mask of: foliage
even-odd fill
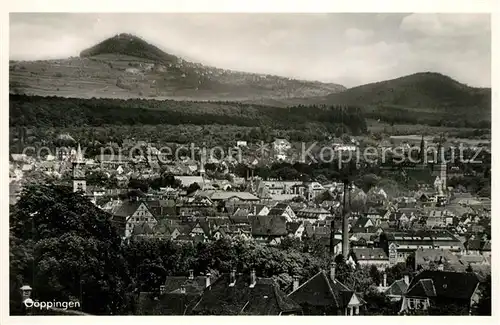
[[[286,109],[275,107],[226,102],[194,102],[164,101],[137,99],[126,100],[97,98],[87,99],[31,96],[11,94],[10,99],[10,108],[9,121],[11,126],[48,126],[61,127],[115,125],[172,125],[187,124],[204,125],[208,124],[235,125],[254,127],[265,125],[281,128],[289,128],[299,130],[305,130],[308,123],[318,123],[323,125],[329,130],[333,130],[339,125],[346,126],[354,135],[367,132],[366,122],[360,109],[356,107],[345,108],[338,106],[299,106]]]
[[[492,315],[491,311],[492,305],[491,295],[492,291],[491,282],[491,275],[488,275],[483,283],[480,284],[480,294],[478,303],[475,309],[475,314],[483,316],[490,316]]]
[[[83,311],[94,314],[111,314],[122,313],[128,310],[131,302],[130,297],[132,283],[122,253],[121,240],[112,225],[107,214],[96,207],[87,199],[72,192],[71,188],[49,185],[28,186],[24,189],[21,197],[10,215],[11,234],[11,288],[18,288],[23,284],[29,283],[34,289],[35,299],[50,301],[54,300],[67,301],[76,297],[81,303]],[[15,304],[11,299],[11,304]]]

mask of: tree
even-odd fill
[[[50,185],[35,185],[26,187],[10,216],[11,232],[11,258],[11,269],[17,285],[29,283],[33,288],[33,294],[36,299],[50,301],[54,300],[67,301],[75,297],[79,300],[83,311],[93,314],[109,314],[128,313],[131,305],[130,286],[134,285],[129,276],[128,269],[122,254],[121,240],[111,223],[109,215],[98,208],[85,198],[72,192],[72,188]]]
[[[188,188],[187,189],[187,194],[189,194],[193,193],[198,190],[201,189],[201,188],[199,184],[195,182],[195,183],[190,184]]]
[[[380,284],[381,280],[381,275],[379,271],[375,265],[372,265],[369,272],[373,282],[374,282],[374,284],[378,286]]]
[[[475,314],[483,316],[490,316],[492,315],[491,310],[492,305],[491,296],[492,289],[491,286],[491,275],[488,275],[483,283],[480,284],[480,294],[478,303],[476,307]]]
[[[145,193],[147,193],[149,189],[149,185],[146,181],[137,179],[130,179],[128,184],[128,188],[130,189],[139,190]]]

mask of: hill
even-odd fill
[[[491,89],[470,87],[455,80],[447,76],[437,73],[425,72],[402,77],[395,79],[368,84],[348,89],[343,92],[326,96],[325,101],[332,104],[343,104],[369,106],[384,105],[391,105],[403,107],[439,109],[449,107],[463,107],[483,109],[489,110],[491,106]]]
[[[314,99],[315,103],[331,105],[351,105],[363,107],[366,117],[393,123],[411,124],[415,123],[439,126],[470,127],[489,128],[491,123],[491,88],[474,88],[461,83],[447,76],[437,73],[426,72],[405,76],[400,78],[368,84],[348,89],[342,92]]]
[[[326,95],[344,90],[343,86],[337,84],[298,80],[278,76],[258,74],[221,69],[187,61],[174,55],[166,53],[157,47],[136,36],[128,34],[119,34],[82,51],[79,57],[57,60],[10,62],[10,83],[11,93],[22,93],[35,95],[88,98],[96,97],[115,98],[145,98],[191,100],[259,100],[264,99],[277,100],[289,98],[303,98]]]

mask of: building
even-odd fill
[[[73,192],[86,193],[87,189],[86,190],[86,185],[85,172],[83,168],[85,164],[82,153],[80,145],[78,143],[78,147],[77,151],[76,156],[72,164],[73,166]]]
[[[478,300],[478,294],[479,278],[473,273],[463,272],[430,271],[426,270],[416,275],[411,282],[407,291],[403,298],[401,309],[400,313],[410,313],[417,310],[427,310],[432,307],[440,307],[447,308],[451,304],[457,307],[462,311],[458,314],[469,314],[472,307]]]
[[[194,276],[193,270],[189,270],[189,276],[167,276],[165,282],[156,290],[149,292],[140,292],[137,307],[137,315],[185,315],[188,309],[195,300],[200,297],[203,292],[216,278],[209,273],[199,276]]]
[[[139,201],[124,201],[120,207],[116,211],[113,215],[118,217],[122,217],[126,219],[125,237],[129,237],[131,236],[135,226],[145,223],[152,229],[157,225],[157,221],[154,215],[150,212],[149,208],[145,202]]]
[[[335,276],[335,270],[336,266],[333,262],[328,273],[323,270],[318,273],[300,285],[297,277],[295,278],[292,291],[288,296],[294,301],[298,303],[301,307],[304,315],[359,315],[364,302],[356,293],[337,280]]]
[[[193,306],[189,313],[191,315],[301,315],[301,309],[299,305],[291,299],[281,290],[276,282],[270,278],[257,277],[254,269],[248,274],[237,274],[234,268],[229,274],[225,274],[204,290],[203,294]]]
[[[381,248],[352,248],[350,256],[349,261],[357,265],[362,266],[370,266],[374,265],[381,271],[385,270],[389,265],[390,267],[389,258],[385,251]]]
[[[402,262],[406,262],[406,260],[409,256],[414,254],[416,250],[421,248],[424,249],[447,250],[452,252],[459,253],[463,250],[463,246],[462,242],[449,232],[444,230],[442,231],[426,231],[408,232],[382,233],[380,236],[380,245],[388,254],[391,265]]]

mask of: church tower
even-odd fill
[[[420,164],[425,165],[427,162],[426,146],[424,138],[424,135],[422,135],[422,137],[420,145],[420,149],[419,156]]]
[[[81,149],[80,144],[78,144],[78,148],[77,150],[75,159],[73,161],[73,192],[81,192],[85,193],[86,191],[86,184],[85,173],[83,169],[84,162],[83,159],[83,155]]]
[[[439,144],[436,157],[437,157],[433,170],[433,174],[438,177],[441,184],[441,188],[443,192],[447,192],[447,166],[446,161],[442,147],[442,141],[440,141]]]
[[[201,176],[202,180],[202,184],[200,184],[200,187],[202,191],[204,190],[205,186],[205,172],[206,156],[206,152],[205,148],[203,148],[200,155],[200,161],[199,176]]]

